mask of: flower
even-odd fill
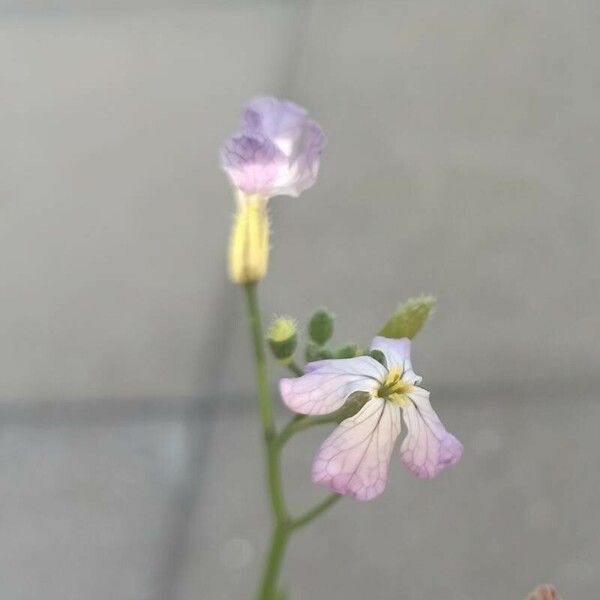
[[[285,404],[295,412],[308,415],[324,415],[340,409],[349,397],[357,392],[364,392],[368,399],[358,412],[342,421],[322,445],[314,461],[312,472],[313,481],[329,488],[339,494],[355,496],[358,500],[370,500],[382,493],[385,487],[390,459],[396,440],[400,433],[402,415],[408,432],[400,447],[400,457],[405,466],[420,478],[431,479],[447,466],[456,464],[460,460],[463,450],[462,444],[451,434],[447,432],[429,401],[429,392],[418,386],[422,380],[413,370],[410,357],[411,342],[408,338],[392,339],[378,336],[372,341],[371,350],[383,353],[385,365],[370,356],[316,361],[307,365],[305,375],[298,378],[285,378],[280,381],[280,393]]]
[[[221,152],[221,163],[237,191],[237,209],[231,234],[229,254],[229,276],[235,283],[244,284],[254,283],[264,278],[267,271],[269,247],[269,223],[267,211],[267,200],[274,195],[298,196],[301,192],[314,184],[319,168],[319,157],[326,141],[319,126],[308,118],[304,109],[290,102],[265,97],[252,100],[245,106],[243,131],[226,142]]]
[[[287,195],[297,197],[300,193],[314,184],[319,168],[319,157],[325,143],[325,137],[317,123],[309,119],[304,109],[289,101],[283,101],[270,97],[252,99],[245,107],[243,131],[228,140],[221,152],[221,161],[234,186],[245,194],[251,195],[255,194],[267,198],[278,195]]]

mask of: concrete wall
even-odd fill
[[[245,334],[239,298],[225,278],[225,251],[233,198],[215,157],[223,139],[236,129],[240,104],[252,94],[273,93],[289,97],[307,106],[329,136],[318,185],[299,199],[277,198],[273,203],[273,264],[263,292],[266,313],[286,311],[304,319],[313,306],[325,303],[337,312],[342,335],[364,343],[401,298],[424,291],[437,294],[440,308],[415,351],[419,369],[442,384],[470,385],[595,380],[600,348],[596,305],[600,288],[597,259],[600,252],[597,157],[600,149],[597,69],[599,12],[597,2],[542,2],[427,2],[201,3],[116,5],[112,3],[6,4],[0,24],[0,259],[2,309],[0,313],[0,399],[15,400],[210,396],[218,391],[236,393],[246,387]]]
[[[243,600],[252,596],[264,548],[269,514],[259,478],[261,458],[241,294],[227,281],[225,256],[233,199],[216,157],[222,140],[235,130],[242,101],[255,94],[272,93],[304,103],[329,135],[318,184],[299,199],[279,198],[272,201],[273,249],[270,273],[261,290],[266,316],[287,311],[304,320],[315,306],[325,303],[338,313],[338,341],[367,342],[399,300],[423,291],[439,296],[439,309],[414,346],[415,367],[423,374],[442,418],[466,446],[461,464],[429,484],[417,481],[394,461],[389,488],[376,504],[341,503],[320,525],[294,539],[284,574],[294,600],[373,598],[380,600],[517,600],[542,580],[553,580],[567,600],[597,598],[600,524],[598,362],[600,131],[599,99],[600,9],[597,2],[455,0],[210,2],[151,0],[0,0],[0,585],[3,600]],[[321,495],[309,482],[310,460],[326,431],[318,430],[293,443],[284,459],[288,499],[296,512]]]

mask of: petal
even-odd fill
[[[294,197],[299,196],[301,192],[311,187],[315,182],[318,174],[320,162],[320,156],[325,144],[325,137],[321,129],[314,121],[306,120],[301,135],[292,150],[287,167],[281,170],[278,177],[273,186],[273,195],[288,195]]]
[[[273,97],[254,98],[245,105],[244,122],[248,132],[263,134],[274,142],[277,147],[287,156],[291,155],[297,142],[301,138],[307,117],[305,110],[292,102],[279,100]]]
[[[373,398],[365,404],[357,414],[343,421],[325,441],[318,452],[313,465],[312,476],[315,483],[326,486],[336,493],[354,496],[360,500],[371,500],[383,492],[386,484],[389,464],[392,451],[401,428],[400,407],[381,398]]]
[[[246,135],[229,138],[221,153],[221,164],[229,176],[234,186],[238,188],[247,194],[260,194],[267,197],[272,195],[271,191],[275,181],[286,167],[287,161],[283,153],[268,139],[263,137]]]
[[[351,394],[358,391],[369,392],[377,389],[386,372],[384,367],[370,357],[362,356],[357,358],[318,361],[308,364],[306,368],[306,374],[297,378],[284,378],[280,380],[280,392],[284,403],[295,412],[303,414],[328,414],[340,408]]]
[[[228,141],[222,153],[222,163],[236,187],[249,194],[258,193],[268,198],[277,195],[297,196],[303,191],[313,185],[318,174],[320,154],[325,144],[325,138],[319,126],[307,117],[306,111],[292,102],[282,101],[272,97],[255,98],[246,105],[244,113],[244,128],[242,133]]]
[[[400,448],[401,460],[410,471],[421,478],[430,479],[434,477],[447,466],[456,464],[461,458],[463,451],[463,446],[453,435],[447,432],[439,418],[429,402],[429,392],[421,388],[417,388],[408,395],[411,401],[402,409],[404,421],[407,427],[408,432]]]
[[[403,369],[403,374],[402,379],[411,384],[419,384],[423,378],[415,374],[412,366],[410,353],[411,351],[411,340],[407,338],[396,339],[377,336],[371,342],[370,350],[378,350],[382,352],[386,359],[388,370],[395,365],[400,365]]]

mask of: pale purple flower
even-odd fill
[[[314,461],[312,473],[314,482],[328,487],[336,493],[354,496],[360,500],[371,500],[385,489],[390,458],[401,429],[401,414],[407,429],[407,434],[400,447],[400,459],[408,469],[420,478],[431,479],[447,466],[456,464],[460,460],[463,450],[462,444],[451,434],[447,432],[429,401],[429,392],[419,386],[422,379],[413,370],[410,357],[411,340],[375,337],[370,348],[382,352],[385,358],[385,366],[370,356],[316,361],[307,365],[305,375],[298,378],[285,378],[280,381],[280,390],[284,403],[292,410],[300,414],[319,415],[328,414],[342,407],[351,394],[358,392],[368,393],[368,400],[356,414],[342,421],[322,445]]]
[[[221,152],[221,161],[234,186],[247,195],[257,195],[267,198],[278,195],[298,196],[301,192],[314,184],[318,172],[320,154],[325,144],[325,137],[317,123],[309,119],[305,110],[291,102],[270,97],[252,99],[245,107],[242,131],[227,141]]]

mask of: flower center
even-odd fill
[[[400,405],[406,404],[409,400],[405,395],[412,390],[414,386],[402,380],[403,371],[402,367],[398,365],[393,367],[390,369],[386,378],[377,391],[375,396],[391,401]]]

